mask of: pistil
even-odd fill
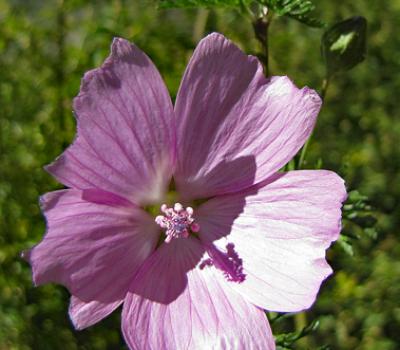
[[[193,215],[194,211],[193,208],[189,207],[184,208],[181,203],[175,203],[173,207],[168,207],[165,203],[161,207],[161,211],[165,215],[159,215],[155,218],[155,222],[162,228],[166,230],[165,232],[166,236],[165,242],[168,243],[174,238],[187,238],[190,234],[190,232],[198,232],[200,228],[199,224],[195,222]]]

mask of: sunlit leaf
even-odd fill
[[[353,245],[352,247],[351,239],[347,236],[343,234],[339,236],[338,243],[341,247],[348,255],[353,256],[354,256]]]
[[[258,2],[266,6],[279,16],[286,16],[292,18],[305,24],[311,27],[321,27],[325,24],[320,19],[316,18],[314,14],[315,6],[310,0],[258,0]]]

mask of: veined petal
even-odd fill
[[[124,302],[122,317],[122,328],[124,336],[130,348],[137,350],[145,349],[154,350],[208,349],[212,350],[223,349],[229,350],[254,349],[270,350],[275,349],[273,337],[264,312],[249,303],[226,284],[212,266],[200,269],[199,260],[204,255],[204,249],[196,239],[176,239],[160,247],[146,262],[138,274]]]
[[[159,235],[159,230],[153,219],[140,209],[122,198],[118,200],[118,196],[110,194],[108,200],[105,191],[93,190],[88,191],[72,190],[63,190],[46,194],[41,201],[42,209],[47,220],[47,233],[42,241],[24,255],[32,265],[33,279],[36,285],[52,282],[56,282],[65,285],[74,296],[82,303],[91,304],[82,310],[83,305],[73,305],[70,314],[75,325],[79,328],[83,328],[98,321],[118,306],[125,296],[129,286],[138,268],[154,249]],[[88,308],[93,312],[91,315],[87,312]]]
[[[343,180],[333,172],[320,170],[316,171],[303,170],[277,175],[259,188],[257,193],[246,193],[222,196],[210,200],[196,210],[196,217],[201,229],[199,235],[202,241],[211,242],[222,249],[228,243],[233,245],[243,265],[244,282],[240,283],[231,283],[232,287],[243,295],[249,301],[262,308],[273,311],[288,312],[300,311],[311,306],[323,280],[333,272],[325,259],[325,251],[332,241],[337,240],[341,227],[341,206],[346,197],[346,193]]]
[[[113,41],[110,55],[101,67],[86,73],[82,81],[80,93],[74,100],[74,109],[77,119],[77,136],[73,144],[53,163],[48,166],[47,170],[66,186],[79,189],[97,188],[118,194],[137,203],[150,203],[159,201],[163,194],[170,179],[174,160],[175,146],[173,111],[172,103],[167,90],[156,68],[148,57],[139,49],[125,40],[117,38]]]
[[[94,300],[87,302],[81,301],[78,297],[71,296],[71,299],[69,309],[69,314],[72,322],[75,328],[79,330],[86,328],[100,321],[106,317],[122,304],[123,299],[108,303],[104,303],[96,300]]]
[[[178,157],[175,178],[179,191],[189,198],[203,198],[242,190],[271,176],[290,160],[302,146],[311,133],[321,105],[321,100],[315,91],[307,88],[299,89],[286,77],[274,77],[268,80],[264,77],[261,65],[255,57],[246,55],[222,35],[214,33],[208,36],[199,43],[188,65],[177,96],[175,111],[177,122],[177,147]]]

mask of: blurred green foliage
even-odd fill
[[[41,168],[56,157],[73,140],[75,127],[71,109],[71,99],[77,94],[81,77],[85,71],[99,65],[107,55],[113,36],[121,36],[133,41],[154,60],[174,97],[187,61],[196,43],[206,32],[217,31],[224,33],[249,53],[257,53],[257,44],[250,22],[239,15],[238,11],[223,9],[158,9],[153,2],[128,0],[62,0],[46,1],[0,0],[0,349],[125,349],[119,330],[119,312],[85,331],[74,331],[67,315],[69,295],[63,287],[52,285],[33,288],[29,267],[20,257],[20,252],[40,240],[45,229],[38,205],[38,195],[61,187]],[[373,210],[378,219],[379,235],[360,229],[353,216],[346,217],[344,232],[360,239],[352,241],[353,256],[348,255],[337,243],[329,252],[329,259],[336,273],[324,284],[316,304],[308,312],[296,317],[284,317],[273,323],[275,333],[295,331],[317,319],[320,327],[295,345],[300,349],[315,349],[326,344],[332,349],[396,350],[400,343],[400,249],[398,230],[400,223],[400,115],[396,95],[400,88],[400,37],[396,34],[400,19],[400,0],[357,0],[337,2],[320,0],[314,12],[322,21],[331,24],[355,15],[365,16],[369,23],[367,60],[353,70],[332,79],[309,151],[306,167],[320,166],[337,171],[346,179],[348,190],[357,190],[369,198],[368,204],[356,193],[348,204],[360,210]],[[288,75],[298,84],[319,88],[326,72],[320,54],[321,30],[311,28],[285,17],[279,17],[270,25],[270,68],[273,74]]]

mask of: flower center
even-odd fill
[[[169,208],[165,203],[161,207],[161,211],[165,215],[159,215],[155,218],[155,222],[162,228],[166,230],[166,236],[165,242],[168,243],[174,238],[186,238],[190,235],[190,231],[194,232],[198,232],[200,228],[199,224],[194,221],[193,214],[194,210],[190,207],[184,208],[180,203],[175,203],[173,208]]]

